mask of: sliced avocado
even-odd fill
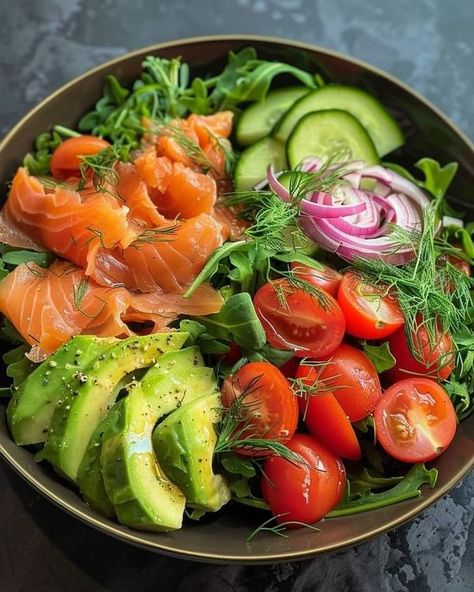
[[[181,404],[184,398],[189,399],[199,387],[199,381],[203,381],[206,388],[206,380],[210,385],[209,369],[203,368],[204,364],[200,351],[198,347],[190,347],[178,351],[165,353],[159,359],[155,366],[149,369],[142,379],[141,386],[144,393],[154,401],[157,416],[165,415]],[[116,513],[105,490],[100,459],[104,433],[109,430],[109,426],[117,421],[117,403],[102,420],[92,436],[78,471],[77,482],[83,496],[91,507],[108,516],[112,516]],[[161,396],[155,402],[154,393],[159,392]]]
[[[149,335],[124,339],[100,355],[79,373],[71,390],[65,394],[56,406],[44,449],[37,456],[38,460],[47,459],[59,473],[74,481],[92,435],[103,417],[114,404],[118,394],[117,386],[124,377],[140,368],[145,368],[154,364],[163,352],[180,349],[188,337],[187,333],[175,332]]]
[[[74,377],[97,356],[117,342],[117,339],[103,339],[86,335],[80,335],[71,339],[46,360],[34,369],[14,393],[7,409],[7,419],[15,442],[19,445],[27,445],[41,443],[45,441],[54,411],[58,401],[63,397],[74,381]]]
[[[103,419],[100,422],[92,436],[80,465],[77,477],[77,484],[79,487],[82,495],[89,505],[104,515],[110,517],[115,516],[115,510],[105,490],[100,459],[102,448],[104,432],[117,420],[119,403],[116,403]]]
[[[183,491],[188,505],[196,509],[206,511],[218,511],[230,498],[230,491],[223,477],[213,473],[213,456],[217,438],[214,426],[219,420],[221,406],[216,383],[214,389],[209,393],[183,406],[158,425],[153,434],[153,445],[158,459],[167,476]]]
[[[185,503],[185,496],[165,475],[153,451],[151,435],[156,423],[160,418],[190,399],[214,388],[215,380],[212,370],[195,363],[202,363],[198,348],[189,348],[167,358],[161,368],[157,365],[148,371],[141,382],[136,384],[130,391],[128,396],[118,403],[114,420],[105,428],[100,459],[105,490],[115,509],[119,521],[128,526],[161,531],[175,529],[181,526]]]

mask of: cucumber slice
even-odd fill
[[[304,87],[290,87],[274,90],[269,92],[264,100],[254,103],[244,110],[237,122],[236,129],[236,138],[239,144],[243,146],[251,145],[269,134],[276,123],[285,112],[299,99],[304,95],[308,93],[308,89]]]
[[[325,159],[340,151],[350,160],[363,160],[368,166],[378,164],[378,156],[372,141],[363,126],[350,113],[340,110],[315,111],[306,115],[297,123],[287,142],[287,157],[290,167],[295,168],[304,158],[312,156]]]
[[[304,96],[282,117],[273,130],[273,136],[281,142],[287,141],[292,131],[300,119],[310,112],[335,109],[347,111],[357,119],[367,131],[373,142],[380,158],[399,147],[404,143],[403,135],[396,121],[376,98],[361,89],[349,86],[332,84],[320,88]]]
[[[283,144],[271,137],[267,136],[243,151],[240,157],[236,167],[234,179],[234,187],[236,191],[245,191],[249,190],[255,185],[265,178],[268,166],[272,164],[276,170],[281,170],[286,168],[285,148]]]

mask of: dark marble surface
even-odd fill
[[[283,36],[324,45],[353,55],[390,71],[430,98],[470,135],[474,137],[474,91],[472,27],[474,23],[474,5],[471,0],[322,0],[318,1],[284,0],[176,0],[169,2],[154,0],[0,0],[0,131],[6,131],[18,117],[49,92],[78,73],[130,49],[173,38],[218,33],[254,33]],[[0,590],[7,592],[77,592],[122,591],[228,592],[323,591],[332,592],[468,592],[474,580],[474,474],[410,524],[359,547],[304,562],[265,567],[213,566],[171,559],[132,548],[85,527],[37,495],[2,463],[0,469]]]

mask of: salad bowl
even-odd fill
[[[229,52],[252,45],[263,59],[284,61],[311,72],[319,72],[324,78],[335,82],[359,86],[376,96],[394,115],[404,131],[407,144],[390,159],[402,165],[413,162],[428,155],[443,163],[454,161],[459,162],[459,170],[451,187],[449,196],[453,206],[466,212],[467,219],[473,218],[472,188],[474,181],[474,145],[437,108],[399,81],[369,65],[326,49],[281,39],[247,36],[221,36],[180,40],[148,47],[117,58],[88,72],[65,85],[44,100],[27,114],[7,135],[0,144],[0,179],[2,183],[2,195],[6,194],[7,185],[24,155],[30,150],[35,137],[58,122],[73,129],[82,115],[90,109],[101,94],[105,77],[112,73],[124,84],[132,82],[139,76],[141,64],[146,56],[155,55],[166,58],[179,56],[191,66],[192,74],[203,75],[211,74],[221,68]],[[84,503],[77,494],[43,464],[36,463],[31,452],[15,445],[10,435],[3,405],[0,409],[0,453],[4,460],[41,494],[72,515],[93,527],[120,540],[154,551],[178,557],[213,562],[270,563],[308,558],[323,552],[332,551],[360,543],[397,527],[418,515],[455,486],[474,466],[474,414],[459,424],[455,439],[447,451],[429,465],[438,469],[438,480],[433,488],[423,487],[423,496],[369,512],[328,519],[322,522],[319,530],[300,529],[288,531],[288,537],[279,537],[270,532],[262,532],[249,540],[249,535],[262,520],[255,509],[235,506],[199,523],[188,522],[181,530],[169,533],[150,533],[130,529],[100,515]]]

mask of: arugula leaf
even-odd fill
[[[470,222],[467,226],[462,228],[457,226],[448,226],[443,229],[443,235],[447,240],[456,241],[456,240],[460,242],[463,250],[470,259],[474,259],[474,243],[473,239],[474,231],[474,224]]]
[[[36,365],[25,356],[26,352],[30,349],[28,345],[23,344],[5,353],[2,358],[5,365],[7,366],[6,371],[7,376],[13,379],[13,388],[17,389],[31,372]]]
[[[293,352],[285,350],[276,349],[265,343],[264,347],[257,351],[247,352],[246,357],[251,361],[266,361],[278,367],[280,367],[293,358],[294,354]]]
[[[419,170],[423,172],[424,176],[423,180],[417,178],[413,175],[403,166],[395,163],[387,162],[383,162],[383,166],[397,173],[406,178],[421,188],[426,190],[436,198],[439,199],[443,198],[458,169],[458,163],[454,162],[447,163],[445,166],[441,166],[440,163],[433,159],[425,157],[416,162],[414,166]]]
[[[23,160],[23,166],[28,170],[30,174],[40,176],[47,175],[50,171],[50,164],[52,153],[57,146],[62,142],[64,137],[72,137],[80,135],[75,131],[57,124],[52,131],[39,134],[36,138],[34,145],[34,152],[26,154]]]
[[[470,415],[474,410],[474,399],[471,399],[471,392],[466,382],[460,382],[454,379],[452,379],[444,385],[444,386],[452,401],[458,418],[461,421]]]
[[[252,492],[250,485],[250,480],[257,474],[254,462],[251,459],[240,456],[231,452],[218,454],[218,459],[225,473],[226,478],[231,494],[233,500],[239,503],[260,509],[269,510],[268,506],[263,499],[256,497]]]
[[[226,257],[230,256],[231,253],[239,251],[244,252],[251,246],[247,241],[237,241],[235,242],[229,242],[225,243],[220,247],[214,251],[213,255],[209,259],[204,267],[189,287],[185,294],[185,297],[190,297],[194,292],[202,283],[210,280],[219,270],[219,265]]]
[[[299,263],[310,267],[319,271],[323,271],[325,268],[324,264],[303,253],[296,251],[290,251],[285,253],[279,253],[274,256],[276,260],[287,263]]]
[[[437,470],[433,468],[428,470],[423,463],[412,466],[405,476],[395,485],[389,489],[380,493],[372,493],[373,486],[360,489],[357,493],[351,493],[349,482],[345,497],[341,503],[332,511],[326,516],[331,517],[337,517],[371,510],[387,506],[405,500],[421,496],[420,486],[424,484],[434,487],[437,479]]]
[[[423,172],[425,177],[424,181],[418,184],[423,187],[435,197],[439,199],[443,198],[457,171],[459,163],[451,162],[442,167],[438,162],[430,158],[421,158],[414,166]]]
[[[247,47],[236,53],[230,50],[228,57],[228,62],[224,69],[216,81],[215,87],[210,95],[210,101],[213,106],[217,106],[223,103],[227,94],[229,94],[237,85],[242,74],[241,70],[250,60],[255,60],[257,55],[255,49],[251,47]]]
[[[396,359],[391,353],[388,342],[385,342],[380,345],[370,345],[366,343],[363,346],[363,351],[372,362],[379,374],[394,367],[396,363]]]
[[[455,368],[449,378],[444,385],[454,405],[459,420],[463,420],[474,411],[474,397],[471,395],[474,391],[474,333],[468,326],[463,330],[453,335],[453,339],[457,351]]]
[[[375,475],[370,473],[369,469],[365,467],[358,475],[350,478],[350,492],[353,497],[357,496],[361,497],[368,494],[373,490],[384,489],[395,485],[403,480],[403,476],[399,476],[385,477],[379,474]]]
[[[207,332],[207,327],[197,321],[189,319],[180,320],[179,326],[181,331],[189,333],[188,339],[186,343],[187,346],[193,345],[197,345],[203,354],[212,354],[219,355],[226,354],[230,349],[229,345],[216,339],[215,336]]]
[[[207,327],[207,331],[218,339],[223,339],[229,341],[234,341],[239,347],[249,351],[262,349],[266,341],[265,331],[255,311],[251,297],[248,293],[244,292],[230,296],[225,303],[219,313],[205,317],[198,317],[200,323]]]
[[[56,257],[51,252],[37,252],[26,250],[10,250],[2,255],[3,262],[13,266],[17,266],[27,262],[32,262],[46,269]]]
[[[240,284],[241,291],[250,292],[254,276],[254,263],[251,257],[252,251],[247,250],[245,251],[237,250],[230,253],[229,258],[229,262],[234,268],[228,274],[229,279]]]
[[[223,453],[219,456],[219,460],[223,468],[228,472],[232,474],[242,475],[247,478],[252,478],[257,474],[252,460],[230,452],[231,453]]]
[[[316,78],[309,73],[285,63],[267,61],[257,59],[255,48],[247,47],[237,53],[229,52],[228,63],[219,77],[214,88],[209,97],[213,110],[234,109],[242,102],[259,101],[265,98],[273,80],[276,76],[283,73],[290,74],[309,88],[316,88]]]

